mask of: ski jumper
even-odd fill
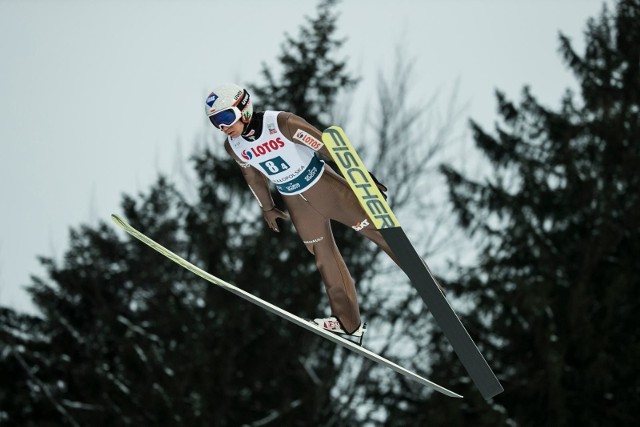
[[[228,137],[224,147],[240,166],[246,181],[264,211],[269,211],[275,206],[269,191],[269,180],[282,195],[295,229],[308,250],[315,256],[316,264],[324,283],[332,313],[342,325],[345,331],[351,333],[357,329],[361,322],[356,290],[354,282],[334,240],[331,229],[330,219],[351,227],[383,249],[398,264],[396,258],[360,204],[346,181],[319,158],[332,159],[321,141],[321,132],[300,117],[288,112],[266,111],[263,115],[256,113],[249,126],[250,131],[247,135],[236,138]]]

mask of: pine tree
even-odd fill
[[[10,391],[0,393],[0,421],[23,425],[242,425],[275,418],[278,425],[316,425],[335,416],[328,401],[341,368],[332,361],[334,346],[198,278],[138,242],[118,234],[110,222],[101,222],[97,227],[81,226],[71,231],[69,249],[61,262],[43,258],[48,278],[34,278],[30,291],[41,316],[23,316],[6,309],[0,312],[1,334],[0,372],[10,373]],[[175,186],[162,176],[148,192],[123,198],[122,214],[132,225],[203,268],[267,300],[308,318],[324,309],[326,302],[314,261],[289,226],[277,235],[265,226],[257,206],[236,165],[221,149],[222,139],[193,158],[198,180],[197,200],[187,202]],[[284,86],[294,87],[299,95],[280,107],[299,112],[306,108],[329,109],[344,82],[351,82],[341,62],[331,59],[339,45],[333,42],[335,15],[329,11],[336,1],[321,2],[318,18],[307,20],[310,26],[301,28],[302,42],[288,40],[297,46],[301,61],[285,65]],[[260,96],[277,101],[276,92],[271,85]],[[311,64],[334,63],[328,70]],[[314,77],[309,80],[287,80],[296,76]]]
[[[333,11],[340,0],[322,0],[317,7],[317,16],[313,18],[306,17],[306,25],[301,27],[297,39],[287,35],[286,40],[282,47],[278,60],[282,68],[280,75],[276,77],[271,67],[265,64],[261,73],[265,81],[264,85],[252,85],[252,91],[258,99],[260,108],[290,111],[302,117],[322,131],[331,124],[329,114],[338,96],[356,86],[358,80],[347,73],[347,59],[340,59],[337,55],[345,40],[336,38],[337,22],[337,14]]]
[[[527,86],[517,106],[501,92],[496,93],[500,120],[492,134],[471,122],[475,142],[492,164],[492,172],[485,182],[466,177],[451,167],[442,167],[449,184],[450,198],[461,225],[481,244],[481,254],[476,267],[463,269],[455,286],[449,286],[474,304],[463,320],[502,381],[506,391],[492,402],[484,403],[468,384],[455,356],[450,354],[445,342],[439,345],[441,358],[434,368],[438,378],[461,378],[457,389],[470,397],[462,404],[442,401],[439,409],[434,409],[429,400],[415,403],[405,396],[405,406],[391,410],[400,425],[414,425],[422,420],[438,425],[471,425],[570,426],[635,425],[640,399],[637,361],[640,357],[640,337],[633,318],[640,308],[640,98],[640,1],[620,0],[612,14],[606,6],[599,18],[587,21],[585,53],[577,54],[567,36],[560,36],[560,52],[579,83],[580,95],[567,91],[557,112],[540,104]]]

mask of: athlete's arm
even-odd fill
[[[278,218],[283,219],[288,219],[288,215],[276,207],[269,190],[269,182],[264,175],[247,163],[241,161],[232,150],[227,139],[224,145],[227,152],[238,164],[241,168],[242,174],[250,189],[256,198],[263,212],[263,216],[269,227],[274,231],[279,232],[277,221]]]
[[[322,132],[310,124],[303,118],[292,113],[286,112],[281,112],[278,116],[278,125],[284,136],[295,143],[304,145],[316,152],[319,158],[327,162],[334,162],[329,152],[322,142]]]
[[[263,211],[269,211],[275,206],[269,190],[269,183],[265,176],[253,167],[239,159],[230,146],[228,140],[226,140],[224,146],[226,151],[237,163],[241,168],[242,174],[250,189],[256,198],[260,206]]]

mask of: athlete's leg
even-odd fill
[[[342,325],[345,331],[350,333],[356,330],[360,324],[360,315],[355,284],[333,238],[329,219],[325,217],[311,206],[301,195],[284,197],[293,224],[308,250],[315,256],[316,264],[324,283],[332,313]]]
[[[326,169],[320,182],[313,187],[309,193],[310,203],[324,215],[353,228],[375,244],[381,249],[400,267],[399,261],[379,231],[374,226],[373,222],[366,213],[348,184],[344,179],[328,168],[324,168]],[[426,262],[422,260],[428,271],[429,269]],[[442,286],[436,282],[443,292]]]
[[[377,245],[380,248],[398,265],[398,260],[378,230],[374,227],[373,223],[364,210],[346,181],[326,166],[325,171],[320,182],[315,185],[305,196],[308,194],[308,198],[312,206],[325,216],[350,227],[357,231]]]

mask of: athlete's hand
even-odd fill
[[[374,182],[377,186],[385,200],[387,200],[388,197],[386,193],[388,190],[386,186],[384,184],[380,183],[373,173],[369,172],[370,175]]]
[[[286,213],[280,210],[274,206],[271,210],[267,211],[263,211],[263,216],[265,220],[271,229],[279,233],[279,229],[276,220],[279,218],[283,220],[289,219],[289,215]]]

